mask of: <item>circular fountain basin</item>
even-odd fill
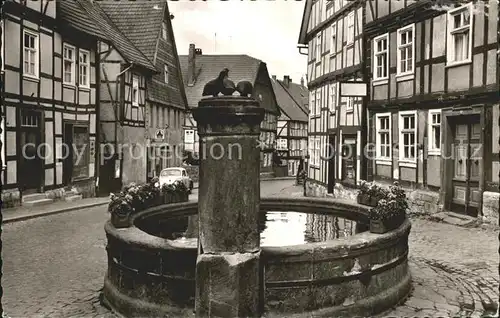
[[[352,202],[314,198],[274,198],[261,198],[260,207],[262,215],[261,234],[262,262],[264,269],[264,305],[267,316],[302,316],[306,314],[329,317],[334,316],[373,315],[391,307],[407,296],[411,286],[411,281],[407,263],[408,249],[408,236],[411,226],[407,219],[399,228],[384,234],[373,234],[368,232],[368,208]],[[108,271],[105,279],[104,300],[109,307],[125,316],[135,316],[192,315],[194,306],[196,261],[197,255],[197,230],[196,225],[197,201],[155,207],[141,212],[133,217],[131,228],[115,229],[109,221],[105,227],[108,240]],[[276,217],[285,220],[292,229],[289,236],[272,234],[278,231]],[[296,214],[295,219],[290,213]]]

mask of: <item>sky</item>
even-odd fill
[[[168,1],[170,13],[175,16],[172,21],[178,54],[187,56],[190,43],[194,43],[196,47],[202,49],[203,54],[246,54],[266,62],[270,75],[276,75],[278,79],[282,79],[284,75],[289,75],[294,83],[300,83],[300,78],[305,77],[307,70],[307,56],[299,54],[297,45],[305,1],[262,1],[237,0],[225,1],[216,0],[200,1],[181,1]]]

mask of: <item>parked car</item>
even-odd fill
[[[160,187],[166,184],[171,184],[177,181],[183,182],[189,190],[190,194],[194,186],[192,180],[189,176],[184,168],[178,167],[172,167],[164,169],[160,172],[159,181]]]

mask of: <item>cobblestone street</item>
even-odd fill
[[[105,207],[98,207],[18,222],[4,225],[4,266],[3,270],[4,306],[9,317],[104,317],[112,315],[99,304],[99,294],[102,287],[106,267],[105,238],[103,226],[108,217]],[[490,229],[467,228],[421,219],[413,219],[410,237],[410,265],[412,272],[414,290],[406,302],[397,308],[379,316],[404,317],[448,317],[457,315],[478,317],[485,311],[495,313],[498,296],[498,232]],[[290,186],[294,181],[262,181],[261,189],[263,195],[301,196],[302,187]]]
[[[108,311],[99,304],[99,294],[103,285],[107,262],[105,247],[106,243],[104,228],[104,224],[109,217],[105,206],[97,207],[17,222],[3,225],[3,278],[2,285],[4,289],[3,303],[6,314],[11,317],[101,317],[109,315]],[[292,180],[261,182],[261,195],[273,195],[290,186]],[[190,199],[197,198],[196,189]]]

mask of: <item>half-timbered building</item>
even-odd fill
[[[281,114],[278,119],[277,126],[277,136],[276,149],[281,160],[285,161],[286,167],[286,176],[296,176],[298,172],[300,162],[305,160],[307,154],[308,110],[307,112],[308,95],[308,91],[303,82],[300,84],[293,83],[289,76],[284,76],[283,80],[278,80],[273,74],[272,79],[273,87]]]
[[[165,0],[131,3],[110,1],[94,2],[86,0],[64,2],[61,7],[67,8],[68,15],[73,14],[80,18],[74,24],[74,28],[87,28],[89,23],[83,20],[89,15],[91,23],[110,40],[98,42],[100,85],[99,89],[100,97],[99,126],[101,147],[103,151],[100,162],[100,192],[104,194],[120,189],[122,185],[132,182],[141,183],[160,172],[162,168],[180,164],[182,155],[182,144],[181,133],[185,100],[168,8]]]
[[[425,210],[436,211],[442,208],[472,215],[481,215],[493,195],[497,198],[499,165],[498,158],[499,76],[498,48],[499,36],[498,1],[449,1],[447,5],[436,5],[436,1],[366,1],[367,65],[369,69],[369,142],[374,145],[374,152],[370,154],[369,178],[381,181],[397,181],[406,186],[419,189],[419,200],[425,200]]]
[[[182,163],[183,151],[183,128],[185,112],[187,103],[171,20],[175,17],[170,14],[167,1],[161,0],[151,1],[103,1],[98,4],[114,24],[130,41],[156,68],[157,72],[144,78],[146,88],[144,98],[142,94],[141,83],[139,90],[139,105],[141,110],[141,102],[145,102],[144,124],[146,128],[146,167],[147,179],[158,176],[161,170],[168,167],[178,166]],[[131,115],[135,116],[135,111],[133,106]],[[136,120],[134,116],[131,120]],[[140,138],[144,137],[141,133]],[[141,116],[140,112],[136,113]]]
[[[104,194],[120,189],[122,185],[131,182],[146,182],[145,127],[146,79],[157,71],[155,67],[113,23],[97,2],[82,0],[74,1],[61,1],[59,5],[64,13],[68,16],[75,16],[71,24],[73,28],[85,30],[89,28],[103,34],[110,41],[99,41],[98,46],[100,84],[99,89],[100,108],[98,113],[99,117],[100,147],[103,153],[100,159],[99,190]]]
[[[104,37],[102,33],[88,32],[70,27],[73,17],[62,14],[58,1],[8,1],[3,5],[2,20],[3,33],[2,58],[2,74],[3,90],[1,105],[5,128],[2,138],[5,142],[2,151],[3,166],[1,175],[2,181],[2,199],[4,206],[19,204],[20,202],[45,203],[57,197],[63,197],[75,191],[64,191],[70,188],[85,196],[94,195],[97,170],[96,161],[97,157],[96,140],[97,136],[96,113],[99,103],[97,86],[98,78],[96,70],[98,58],[96,54],[98,40]]]
[[[362,128],[365,118],[363,97],[356,97],[352,94],[342,93],[340,89],[342,82],[360,82],[364,81],[363,44],[364,7],[361,1],[325,0],[308,0],[305,6],[299,39],[299,49],[308,48],[308,87],[310,92],[309,133],[309,143],[308,194],[322,196],[333,192],[335,185],[339,183],[354,187],[363,177],[364,171],[360,157],[365,139]]]
[[[186,92],[189,110],[198,107],[198,103],[202,96],[204,85],[209,81],[216,78],[224,68],[229,68],[229,77],[235,82],[246,80],[253,84],[253,89],[252,96],[260,102],[260,106],[265,109],[265,117],[261,124],[261,174],[273,175],[273,153],[275,149],[277,126],[277,120],[280,113],[266,64],[262,61],[247,55],[204,55],[200,49],[191,44],[189,48],[189,55],[179,55]],[[195,122],[190,113],[188,119],[185,123],[185,129],[192,132],[194,138],[189,141],[199,140],[196,130]],[[194,142],[192,148],[195,149]]]

